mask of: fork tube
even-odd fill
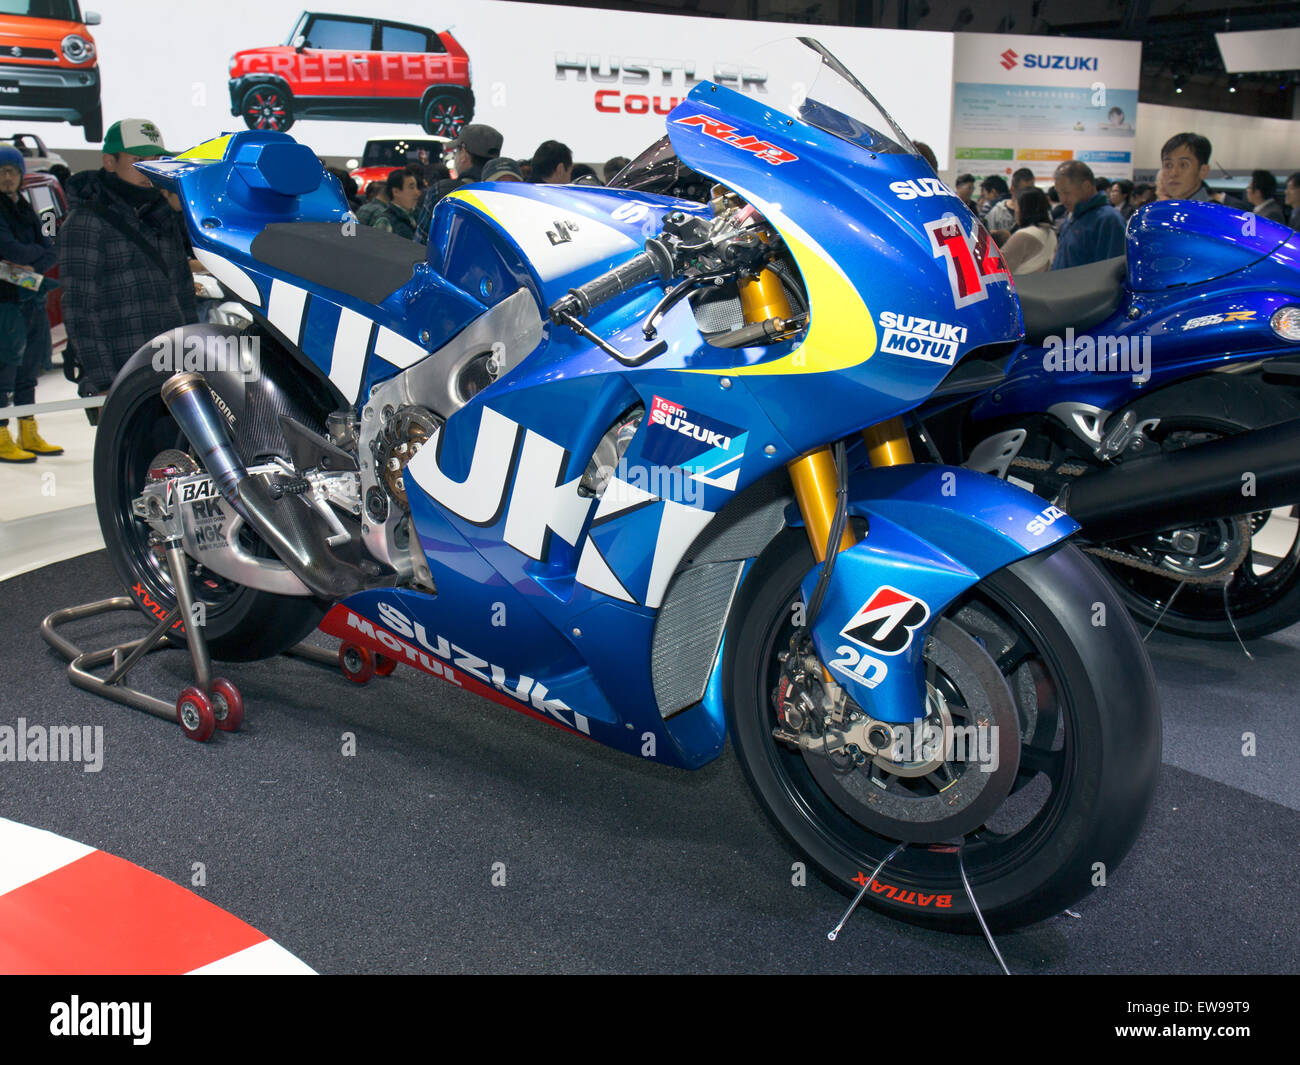
[[[825,558],[827,543],[835,513],[838,484],[838,476],[829,446],[824,446],[789,463],[788,467],[797,500],[815,557],[820,563]],[[755,276],[742,278],[738,285],[743,315],[747,325],[773,318],[792,318],[793,312],[781,280],[772,268],[764,268]],[[856,542],[847,522],[838,550],[845,550]]]
[[[819,563],[825,559],[827,544],[836,509],[838,477],[830,447],[825,446],[789,463],[788,468],[794,488],[796,498],[815,557]],[[850,523],[846,523],[838,549],[842,551],[852,547],[855,542]]]
[[[914,461],[913,453],[902,417],[896,417],[864,429],[862,434],[868,449],[869,462],[873,467],[909,464]]]
[[[737,282],[743,315],[746,324],[753,324],[773,318],[790,319],[794,313],[780,278],[772,268],[766,267],[755,276],[742,278]]]

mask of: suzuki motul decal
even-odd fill
[[[700,129],[704,134],[729,146],[752,153],[758,158],[773,165],[778,165],[791,161],[796,161],[799,157],[768,142],[760,140],[750,135],[741,135],[737,128],[721,121],[700,114],[679,118],[675,123]]]
[[[928,605],[922,600],[890,586],[880,586],[841,631],[842,635],[881,654],[896,655],[904,652],[911,643],[914,630],[925,623],[930,615]]]
[[[953,215],[926,223],[925,228],[930,240],[934,256],[943,258],[946,264],[955,306],[959,308],[987,298],[987,285],[997,283],[1011,284],[1010,276],[998,249],[983,226],[976,221],[973,234],[969,236],[964,232],[961,222]]]
[[[696,481],[733,491],[737,484],[748,435],[746,431],[723,422],[708,418],[658,396],[653,396],[643,454],[647,462],[681,469]]]
[[[388,602],[379,601],[377,611],[396,633],[340,604],[332,608],[320,625],[321,631],[347,642],[352,642],[397,659],[460,688],[563,728],[590,736],[589,719],[568,707],[563,701],[549,697],[545,685],[525,675],[511,680],[504,669],[466,651],[440,635],[430,636],[423,626]]]

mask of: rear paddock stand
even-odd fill
[[[188,645],[195,664],[195,685],[184,689],[173,704],[129,686],[128,672],[148,653],[169,648],[185,649],[190,642],[167,635],[182,613],[179,608],[172,609],[146,636],[98,650],[83,650],[56,630],[62,625],[116,611],[138,612],[137,604],[130,597],[118,596],[53,611],[40,622],[41,637],[69,662],[67,673],[72,685],[123,705],[178,723],[190,738],[206,742],[216,729],[233,732],[241,726],[244,715],[243,700],[236,686],[224,677],[211,677],[211,666],[205,643],[200,649]],[[322,665],[339,666],[340,653],[301,643],[284,653]],[[104,677],[94,671],[111,664],[111,671]]]
[[[127,596],[119,596],[54,611],[43,619],[40,629],[43,640],[68,660],[68,675],[72,685],[127,706],[167,719],[178,721],[187,736],[203,743],[218,729],[232,732],[240,728],[244,717],[243,700],[237,687],[224,677],[212,677],[211,658],[201,626],[190,626],[187,641],[169,635],[177,624],[194,616],[194,600],[184,553],[178,537],[163,541],[177,603],[145,637],[98,650],[84,651],[56,631],[59,625],[118,610],[137,611],[136,603]],[[128,686],[128,673],[145,655],[158,649],[187,647],[192,660],[195,684],[182,690],[173,705]],[[397,661],[345,642],[335,653],[302,642],[284,653],[323,665],[338,665],[347,679],[363,685],[375,675],[386,676],[396,668]],[[111,663],[111,671],[103,678],[93,671]]]

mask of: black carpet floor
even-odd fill
[[[228,668],[249,705],[246,729],[202,745],[186,740],[177,727],[70,687],[61,660],[38,636],[39,619],[53,609],[121,593],[101,552],[0,583],[0,723],[104,724],[104,769],[95,775],[70,764],[0,763],[0,815],[103,848],[188,887],[196,862],[207,872],[201,894],[259,928],[321,972],[690,972],[989,973],[996,965],[981,939],[919,930],[861,910],[835,944],[825,938],[846,900],[812,876],[805,887],[791,886],[792,852],[757,809],[731,752],[695,774],[655,767],[546,727],[405,669],[358,689],[333,671],[291,658]],[[1011,970],[1023,973],[1275,973],[1300,971],[1300,787],[1296,679],[1299,628],[1252,644],[1253,663],[1236,647],[1155,637],[1152,644],[1165,712],[1165,763],[1154,809],[1129,859],[1078,910],[998,940]],[[138,687],[169,699],[190,680],[185,654],[152,655],[132,676]],[[68,633],[88,648],[143,634],[143,622],[126,613],[81,622]],[[345,732],[356,735],[356,756],[341,755]],[[492,886],[495,863],[504,865],[505,886]],[[1243,733],[1254,734],[1254,755],[1243,754]]]

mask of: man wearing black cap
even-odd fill
[[[448,149],[452,154],[452,166],[456,173],[456,178],[443,180],[431,185],[423,198],[418,215],[415,238],[419,243],[427,243],[433,210],[439,200],[458,187],[482,180],[482,167],[491,160],[499,157],[503,143],[503,137],[496,129],[488,125],[475,123],[464,126],[458,137],[448,144]]]

